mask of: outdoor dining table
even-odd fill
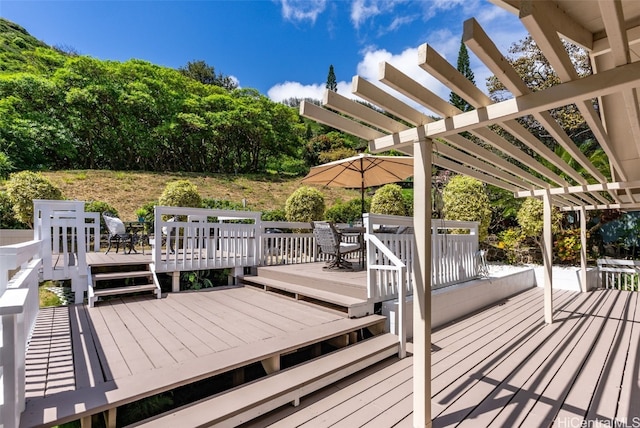
[[[142,221],[128,221],[124,223],[126,232],[131,235],[131,245],[130,249],[135,253],[137,253],[135,246],[136,244],[140,243],[142,250],[142,254],[145,255],[145,240],[147,243],[149,238],[150,222]]]

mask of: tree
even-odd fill
[[[33,199],[63,200],[62,191],[43,175],[29,171],[22,171],[11,175],[6,185],[6,191],[13,206],[15,218],[21,222],[33,227],[33,218],[34,214],[33,207]]]
[[[522,232],[525,236],[533,239],[543,251],[543,243],[541,238],[543,231],[544,224],[543,213],[544,206],[541,200],[533,198],[526,198],[517,214],[517,219]],[[559,231],[562,219],[562,214],[554,207],[552,210],[552,233],[556,233]]]
[[[480,222],[478,231],[480,243],[486,239],[491,218],[491,211],[489,203],[489,199],[481,182],[475,178],[459,175],[450,179],[443,191],[443,201],[444,203],[443,212],[445,219],[449,220],[468,221],[476,221]]]
[[[326,87],[328,90],[332,91],[337,92],[337,83],[333,65],[330,65],[327,78]]]
[[[547,89],[562,83],[553,68],[531,36],[527,37],[511,45],[508,52],[507,59],[530,90],[535,92]],[[572,104],[551,111],[552,114],[573,141],[579,145],[586,140],[593,139],[593,135],[576,106]],[[564,46],[580,78],[593,74],[592,73],[588,52],[578,46],[563,41]],[[529,116],[520,119],[528,129],[550,147],[554,149],[557,143],[550,137],[545,129],[533,117]],[[497,102],[502,101],[512,96],[505,86],[494,76],[487,78],[487,88],[492,99]]]
[[[470,81],[475,85],[475,78],[470,66],[470,60],[466,46],[462,40],[461,40],[457,63],[457,70],[465,76]],[[450,96],[450,103],[462,111],[469,111],[474,109],[470,104],[457,94],[451,91]]]
[[[186,66],[178,69],[182,74],[206,85],[213,85],[222,87],[228,90],[233,90],[237,88],[237,84],[234,79],[231,78],[220,73],[216,74],[214,67],[209,65],[203,60],[196,61],[189,61]]]

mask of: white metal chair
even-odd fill
[[[325,269],[345,269],[350,270],[353,268],[352,263],[345,260],[344,256],[349,253],[361,250],[361,243],[353,242],[342,242],[341,235],[332,223],[323,221],[317,222],[312,222],[313,232],[317,244],[320,248],[322,253],[329,255],[332,258],[326,263]]]
[[[127,233],[124,223],[119,218],[108,212],[104,212],[102,215],[108,230],[108,246],[105,254],[108,254],[114,242],[116,245],[116,253],[118,253],[121,242],[123,245],[123,251],[126,251],[127,245],[129,248],[129,254],[133,248],[133,238],[131,233]]]

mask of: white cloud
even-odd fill
[[[292,82],[288,81],[277,85],[276,85],[269,89],[267,95],[272,101],[279,102],[292,98],[297,98],[302,99],[309,98],[319,100],[323,99],[326,87],[326,83],[308,84],[304,84],[297,82]],[[351,82],[339,81],[341,82],[337,82],[337,92],[342,95],[349,98],[355,98],[351,92]]]
[[[359,0],[356,0],[352,3],[350,17],[353,24],[357,29],[365,21],[380,14],[381,12],[376,1]]]
[[[279,0],[282,7],[282,15],[284,19],[292,21],[310,21],[314,23],[319,15],[326,9],[326,0]]]

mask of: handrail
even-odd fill
[[[5,427],[18,427],[21,413],[25,407],[25,357],[27,346],[33,330],[39,309],[38,291],[39,273],[43,261],[39,256],[43,241],[36,240],[28,242],[0,247],[0,316],[3,339],[0,345],[2,381],[2,391],[4,399],[0,404],[0,413]],[[8,275],[17,270],[10,279]]]
[[[614,289],[630,291],[640,291],[640,261],[634,260],[610,259],[598,259],[597,261],[599,286],[608,289]]]
[[[388,248],[374,234],[366,234],[365,238],[367,242],[368,260],[368,269],[367,282],[368,298],[373,299],[372,293],[374,289],[373,284],[376,283],[376,271],[395,271],[395,277],[390,285],[396,283],[398,290],[398,317],[399,345],[399,358],[404,358],[406,355],[406,342],[407,338],[406,319],[406,291],[408,280],[406,277],[406,265]],[[376,249],[384,255],[384,259],[390,264],[384,264],[372,263],[376,256]]]

